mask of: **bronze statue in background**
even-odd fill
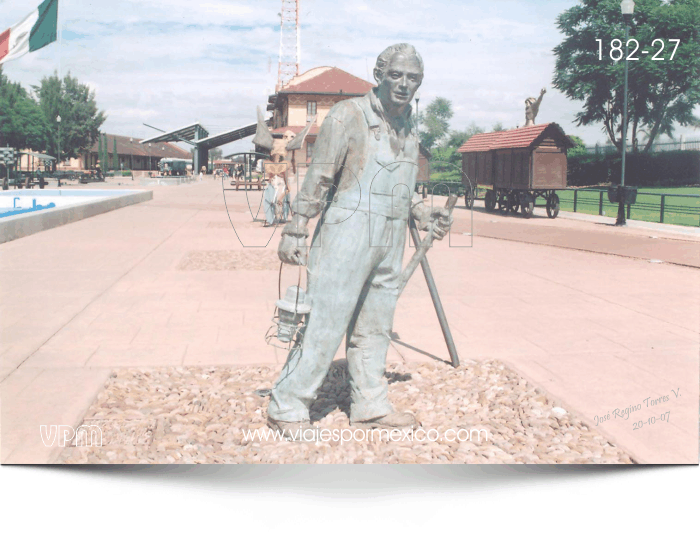
[[[539,98],[530,97],[525,100],[526,110],[526,121],[524,126],[526,127],[535,125],[535,119],[538,113],[540,104],[541,104],[543,97],[546,92],[546,88],[542,88],[540,94]]]

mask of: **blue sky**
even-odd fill
[[[143,126],[144,122],[167,130],[200,120],[213,134],[255,121],[255,106],[264,106],[276,83],[280,0],[139,0],[59,0],[59,24],[63,33],[62,41],[3,65],[6,75],[28,87],[60,67],[64,74],[69,71],[96,91],[98,104],[109,116],[102,130],[111,133],[139,137],[150,137],[155,131]],[[362,78],[369,78],[376,57],[387,45],[409,41],[421,52],[425,65],[425,76],[421,92],[421,107],[439,95],[451,100],[455,109],[450,127],[461,130],[473,122],[487,129],[499,121],[509,128],[524,124],[524,99],[548,88],[536,122],[558,122],[567,133],[581,136],[589,145],[606,138],[598,126],[578,128],[572,122],[582,103],[568,100],[550,85],[555,61],[552,49],[563,39],[554,24],[557,15],[577,2],[553,0],[546,1],[510,0],[473,1],[385,0],[302,0],[301,71],[324,65],[336,66]],[[0,0],[0,31],[17,22],[41,1],[37,0]],[[247,150],[253,145],[247,139],[224,147],[224,151]],[[698,130],[678,128],[676,136],[700,137]]]

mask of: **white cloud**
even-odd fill
[[[255,106],[265,106],[267,92],[276,85],[280,0],[205,1],[199,4],[190,0],[72,0],[61,5],[61,25],[67,35],[60,48],[55,44],[4,65],[5,74],[29,87],[59,68],[59,50],[63,74],[69,71],[96,91],[99,106],[108,113],[105,131],[142,138],[153,134],[142,122],[169,129],[200,120],[213,134],[255,121]],[[421,104],[439,95],[454,101],[453,129],[463,128],[474,122],[487,129],[500,120],[506,127],[524,123],[524,98],[537,94],[543,85],[548,89],[537,120],[559,122],[565,130],[593,143],[604,138],[597,127],[577,128],[571,123],[581,103],[570,101],[551,87],[554,59],[552,49],[562,39],[554,24],[556,16],[576,1],[497,0],[489,2],[396,0],[339,2],[328,0],[303,0],[301,16],[302,70],[322,65],[336,66],[363,78],[369,78],[377,54],[395,42],[412,42],[426,62]],[[29,10],[27,0],[0,0],[0,30],[18,21]],[[242,141],[224,148],[224,152],[250,148],[250,141]],[[687,137],[698,136],[691,130]]]

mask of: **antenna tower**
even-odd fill
[[[301,0],[281,0],[280,25],[280,40],[277,91],[284,85],[288,83],[293,77],[299,75],[301,49],[300,44],[300,6]]]

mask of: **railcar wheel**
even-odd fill
[[[547,214],[549,218],[556,218],[559,212],[560,208],[560,201],[558,195],[555,193],[553,193],[548,196],[546,206]]]
[[[521,211],[523,215],[527,218],[531,217],[534,211],[534,203],[535,199],[533,195],[527,193],[522,195],[521,202]]]
[[[496,204],[496,199],[495,194],[493,190],[488,190],[485,195],[485,209],[489,212],[493,212],[495,208]]]
[[[467,209],[472,209],[474,201],[474,193],[471,187],[466,187],[465,190],[465,205]]]
[[[502,212],[507,212],[508,208],[508,197],[506,193],[499,192],[498,194],[497,192],[497,198],[498,210]]]
[[[514,214],[518,211],[520,203],[519,193],[513,192],[508,195],[508,210]]]

